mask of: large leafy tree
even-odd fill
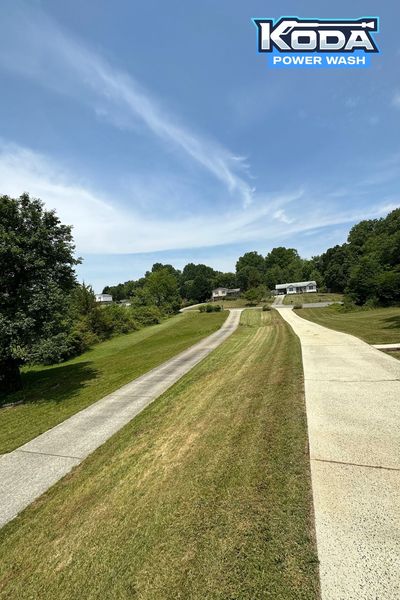
[[[296,249],[283,247],[275,247],[267,255],[265,259],[266,276],[265,280],[268,287],[272,289],[279,283],[284,283],[302,281],[306,275],[308,268],[307,262],[301,259]]]
[[[19,198],[15,199],[5,196],[0,196],[0,389],[0,393],[7,393],[21,389],[20,366],[34,355],[37,346],[61,332],[65,326],[65,318],[69,292],[76,286],[74,267],[80,261],[74,257],[74,245],[70,227],[62,224],[54,212],[45,210],[41,200],[30,198],[28,194],[24,194]]]
[[[240,256],[236,264],[236,273],[238,273],[247,267],[251,267],[258,270],[260,274],[264,273],[265,269],[265,260],[262,255],[255,251],[247,252],[242,256]]]
[[[181,296],[188,300],[195,302],[202,302],[205,300],[210,298],[215,279],[216,273],[213,268],[203,264],[188,263],[182,270],[180,292]]]
[[[259,285],[263,283],[263,274],[260,270],[255,267],[251,266],[245,266],[237,272],[237,281],[241,290],[246,291]]]
[[[168,268],[162,268],[152,272],[146,277],[146,281],[143,287],[143,293],[148,299],[148,303],[156,306],[166,313],[172,313],[179,310],[181,303],[181,299],[179,295],[179,290],[176,277],[170,272]]]

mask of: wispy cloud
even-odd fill
[[[244,210],[240,207],[222,215],[217,213],[202,217],[189,217],[185,219],[164,218],[160,219],[147,217],[131,208],[118,207],[100,194],[90,189],[73,175],[50,159],[29,149],[10,144],[2,143],[0,147],[0,171],[1,193],[17,196],[27,190],[34,196],[43,198],[48,208],[55,208],[63,221],[74,225],[74,233],[79,251],[91,253],[126,253],[156,251],[174,248],[182,248],[220,245],[251,239],[258,231],[267,216],[278,207],[289,203],[299,198],[299,192],[267,198],[263,205]]]
[[[353,210],[334,212],[319,202],[320,208],[316,210],[317,202],[305,198],[303,190],[295,190],[290,193],[265,196],[257,199],[257,203],[245,210],[241,207],[227,211],[198,216],[190,216],[184,219],[144,217],[142,213],[131,209],[116,207],[109,198],[105,197],[49,158],[26,148],[4,143],[0,144],[0,171],[1,193],[17,196],[28,190],[32,195],[43,199],[48,208],[56,209],[63,222],[74,225],[74,235],[79,253],[120,254],[151,252],[183,248],[198,248],[264,240],[269,241],[286,238],[294,234],[345,223],[352,223],[364,218],[379,216],[394,202],[373,206],[368,213]]]
[[[15,7],[7,12],[2,22],[2,35],[0,39],[0,62],[3,66],[23,74],[57,90],[74,95],[81,100],[90,103],[97,116],[108,119],[121,128],[132,126],[132,120],[138,120],[155,136],[168,146],[172,144],[224,185],[227,190],[241,201],[244,207],[250,206],[255,189],[246,179],[247,166],[244,159],[239,157],[217,141],[199,133],[179,122],[178,118],[165,109],[156,98],[129,74],[113,66],[100,55],[65,32],[52,20],[40,10],[35,10],[23,3],[13,0]]]
[[[16,196],[25,190],[43,199],[48,207],[55,208],[63,221],[74,225],[74,233],[79,253],[141,253],[174,249],[225,246],[229,244],[248,243],[250,247],[258,240],[271,244],[278,239],[280,243],[298,233],[318,231],[337,225],[353,223],[364,218],[379,216],[396,200],[391,198],[381,205],[370,202],[366,211],[364,201],[351,209],[355,186],[344,181],[340,190],[328,189],[325,194],[317,194],[315,181],[306,193],[300,185],[283,182],[281,192],[272,194],[253,190],[250,168],[244,158],[231,151],[221,143],[185,124],[133,77],[59,27],[38,8],[18,0],[3,0],[8,7],[2,14],[2,34],[0,38],[0,65],[33,80],[57,93],[62,93],[90,107],[97,119],[105,119],[120,129],[132,130],[134,136],[144,133],[158,141],[169,152],[172,147],[184,163],[188,161],[199,169],[194,172],[202,178],[201,193],[205,194],[206,185],[212,181],[212,191],[208,190],[208,200],[213,199],[213,210],[208,212],[192,191],[190,198],[181,175],[158,172],[150,174],[153,181],[149,185],[148,173],[123,174],[115,185],[124,200],[120,206],[94,183],[81,180],[54,159],[27,148],[0,142],[0,192]],[[363,180],[362,194],[368,187],[393,178],[399,164],[395,161],[379,171],[379,180]],[[163,210],[147,210],[146,206],[155,207],[165,195]],[[190,209],[179,211],[179,221],[174,205],[184,205]],[[197,203],[199,210],[190,210]]]
[[[283,209],[278,209],[280,210],[275,211],[273,215],[273,218],[286,224],[290,224],[294,222],[294,219],[292,219],[288,217]]]

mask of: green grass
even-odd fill
[[[328,308],[302,309],[297,312],[298,315],[309,320],[332,329],[351,334],[358,337],[371,344],[400,343],[400,307],[384,308],[346,312],[339,312],[335,306]]]
[[[343,301],[343,294],[331,293],[320,293],[308,293],[300,294],[286,295],[283,302],[286,305],[301,303],[301,304],[306,303],[331,302],[339,302]]]
[[[254,311],[243,318],[243,325],[219,348],[15,520],[0,532],[0,598],[66,600],[71,598],[132,600],[317,600],[318,582],[313,523],[300,347],[298,340],[277,312]]]
[[[27,369],[23,374],[24,388],[22,392],[7,396],[6,402],[25,401],[22,405],[0,409],[0,454],[10,451],[28,441],[147,371],[151,369],[215,331],[221,326],[228,313],[214,313],[210,314],[188,313],[170,318],[159,325],[148,327],[134,333],[117,337],[97,345],[93,349],[74,359],[57,366]]]
[[[398,350],[396,351],[385,351],[385,353],[392,357],[397,359],[400,360],[400,351]]]
[[[251,305],[246,299],[242,298],[237,299],[221,300],[216,300],[215,303],[220,305],[224,307],[224,309],[233,308],[245,308]],[[273,301],[273,296],[261,302],[256,304],[259,308],[265,304],[271,304]],[[199,310],[197,305],[194,309],[188,308],[188,310]],[[206,302],[205,304],[212,304],[215,302]]]

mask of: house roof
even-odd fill
[[[298,282],[281,284],[277,284],[274,289],[285,289],[289,287],[306,287],[309,285],[315,285],[316,287],[316,281],[307,281],[303,282]]]

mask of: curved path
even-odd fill
[[[322,595],[322,600],[398,600],[400,596],[400,361],[385,354],[353,336],[331,330],[301,318],[291,310],[277,308],[282,316],[291,326],[301,341],[305,382],[305,393],[310,447],[311,469]]]
[[[215,349],[235,331],[239,323],[242,310],[233,308],[220,329],[188,349],[95,403],[10,453],[0,457],[0,527],[9,521],[83,460],[163,393]]]

